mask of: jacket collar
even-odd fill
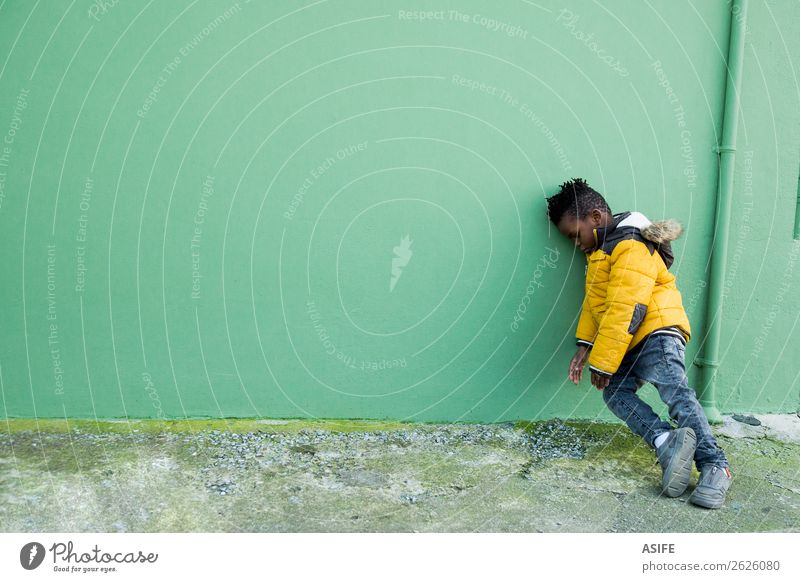
[[[607,237],[616,229],[620,222],[621,222],[631,214],[630,210],[612,215],[612,222],[606,226],[593,229],[595,240],[595,250],[601,247]]]
[[[631,211],[627,211],[612,215],[612,222],[606,226],[598,228],[593,230],[596,245],[592,252],[594,252],[601,248],[605,241],[610,238],[621,222],[631,216],[631,222],[644,222],[649,223],[645,216],[638,213],[633,216]],[[668,270],[674,262],[674,255],[669,241],[664,241],[659,244],[653,242],[648,239],[644,239],[645,244],[652,247],[659,252],[664,262]],[[621,228],[627,228],[627,224]],[[641,228],[637,225],[636,228]]]

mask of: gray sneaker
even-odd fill
[[[662,478],[661,493],[671,497],[680,496],[687,488],[691,474],[691,470],[696,444],[696,436],[692,428],[686,427],[670,431],[669,437],[655,451],[662,468]]]
[[[732,481],[732,476],[729,468],[712,465],[704,465],[701,469],[700,477],[694,490],[689,497],[689,501],[700,506],[711,509],[718,509],[723,505],[726,495]]]

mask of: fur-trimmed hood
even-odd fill
[[[666,219],[659,221],[653,222],[646,226],[640,229],[642,236],[656,243],[663,243],[675,240],[680,237],[683,231],[682,225],[678,222],[672,219]]]

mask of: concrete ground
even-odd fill
[[[730,461],[734,479],[725,507],[709,511],[686,502],[698,474],[694,469],[689,491],[679,498],[658,497],[660,470],[652,451],[623,425],[558,420],[493,424],[418,424],[366,421],[235,420],[162,422],[156,421],[109,422],[8,420],[0,423],[0,532],[491,532],[725,532],[800,531],[800,419],[795,415],[728,418],[714,429]]]

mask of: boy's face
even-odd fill
[[[593,230],[606,224],[606,217],[604,213],[598,209],[593,209],[584,219],[578,219],[576,216],[567,214],[563,215],[558,225],[559,231],[568,238],[574,241],[575,245],[581,249],[587,255],[594,251],[595,241]]]

